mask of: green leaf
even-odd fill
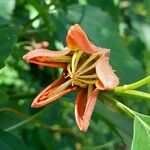
[[[42,18],[46,24],[47,25],[49,25],[50,21],[49,23],[49,16],[47,7],[44,2],[45,1],[39,0],[41,1],[31,0],[28,2],[37,10],[39,14]]]
[[[143,115],[141,114],[137,114],[137,115],[134,120],[134,133],[133,138],[132,145],[131,149],[134,150],[150,150],[150,116]]]
[[[132,125],[133,123],[131,119],[129,118],[123,113],[119,111],[118,112],[116,108],[112,108],[115,106],[112,105],[111,107],[106,105],[109,105],[107,104],[109,103],[105,104],[101,102],[97,102],[95,109],[95,113],[99,115],[99,119],[103,120],[110,128],[111,130],[112,131],[118,135],[129,147],[131,145],[132,137]]]
[[[8,132],[6,132],[1,129],[0,130],[0,149],[7,150],[20,150],[20,148],[23,150],[27,150],[27,147],[22,140],[18,138],[12,134]]]
[[[9,100],[9,97],[6,92],[2,89],[0,91],[0,104],[5,103]]]
[[[149,43],[150,39],[150,36],[146,33],[149,33],[150,31],[150,25],[148,23],[139,21],[135,19],[133,19],[131,23],[132,23],[133,28],[136,30],[139,37],[143,43],[145,43],[146,46],[149,50],[150,48],[150,41]]]
[[[1,69],[4,65],[4,63],[7,57],[11,54],[11,50],[13,49],[14,44],[15,44],[18,31],[18,27],[4,27],[6,28],[1,28],[0,31],[0,67]]]
[[[91,41],[95,43],[97,46],[104,47],[111,49],[111,55],[110,57],[113,68],[116,72],[120,78],[121,82],[121,84],[125,84],[133,82],[138,80],[142,78],[143,76],[143,70],[139,61],[134,58],[129,52],[125,46],[124,42],[123,41],[119,35],[118,26],[109,16],[108,14],[100,10],[99,8],[91,6],[87,6],[83,7],[77,5],[73,5],[69,7],[68,15],[68,19],[69,17],[73,23],[79,23],[87,34]]]
[[[146,9],[146,11],[149,21],[150,19],[150,1],[148,0],[144,0],[143,2]]]
[[[118,2],[116,2],[112,0],[113,1],[107,0],[94,0],[90,1],[92,0],[87,0],[89,4],[93,5],[97,7],[100,7],[102,10],[107,11],[116,21],[118,18],[118,13],[119,15],[118,11],[119,12]]]
[[[15,0],[8,0],[10,1],[6,0],[0,0],[0,17],[5,18],[3,19],[9,20],[11,17],[13,10],[15,6]]]

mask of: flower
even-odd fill
[[[99,90],[111,90],[115,88],[119,83],[119,78],[115,75],[113,70],[109,63],[109,50],[105,48],[98,47],[91,43],[85,33],[79,25],[75,24],[76,25],[71,26],[68,32],[66,39],[67,46],[64,50],[58,51],[52,51],[45,49],[36,49],[29,52],[23,57],[27,62],[37,64],[41,66],[55,67],[59,67],[63,69],[62,75],[55,81],[42,91],[40,93],[34,100],[31,107],[40,107],[50,103],[56,100],[65,94],[75,90],[79,91],[76,98],[75,105],[75,115],[76,121],[78,126],[81,131],[87,131],[91,117],[96,101]]]

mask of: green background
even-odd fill
[[[75,93],[68,94],[52,104],[46,106],[38,109],[31,108],[30,106],[35,96],[45,87],[55,80],[59,75],[59,70],[46,67],[42,68],[32,64],[28,64],[21,58],[27,51],[27,46],[30,47],[34,42],[49,41],[49,49],[54,50],[58,50],[63,49],[66,45],[65,37],[70,26],[76,23],[80,24],[94,45],[111,49],[110,61],[120,80],[120,85],[132,83],[150,74],[150,0],[0,0],[0,129],[0,149],[5,150],[18,150],[22,149],[35,150],[51,150],[55,149],[62,150],[70,150],[74,149],[79,150],[124,150],[128,149],[139,150],[150,150],[150,117],[139,114],[135,117],[135,121],[129,118],[123,113],[119,111],[109,103],[102,100],[97,102],[88,131],[83,134],[77,127],[74,116],[74,109]],[[120,101],[132,109],[138,112],[146,115],[150,115],[150,103],[144,100],[140,100],[136,98],[122,97],[118,97]],[[140,89],[144,91],[150,92],[150,85]]]

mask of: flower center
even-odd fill
[[[97,54],[93,54],[91,55],[87,54],[80,50],[79,50],[75,52],[72,57],[71,63],[69,63],[67,67],[68,75],[65,77],[70,77],[72,80],[72,86],[75,85],[79,86],[83,88],[88,87],[86,86],[91,85],[95,84],[95,83],[98,78],[97,74],[96,73],[95,67],[98,60],[100,56]]]

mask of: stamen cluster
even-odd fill
[[[100,56],[96,54],[97,53],[91,55],[87,54],[80,50],[79,50],[75,52],[72,57],[71,63],[68,63],[67,68],[68,73],[66,77],[70,77],[70,79],[72,86],[76,85],[82,88],[86,88],[87,86],[91,84],[95,84],[96,80],[98,80],[98,77],[96,73],[95,67],[97,62],[100,58]]]

